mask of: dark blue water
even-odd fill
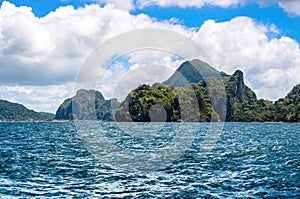
[[[112,123],[94,124],[50,123],[0,123],[0,198],[248,198],[300,198],[300,124],[270,123],[227,123],[219,134],[212,133],[207,138],[208,129],[214,129],[207,124],[184,124],[184,128],[180,128],[179,124],[175,123],[165,124],[143,124],[139,125],[127,124],[116,125]],[[151,131],[151,134],[140,136],[138,135]],[[111,147],[112,143],[117,147]]]

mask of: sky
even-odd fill
[[[153,28],[165,30],[182,35],[201,47],[209,59],[205,60],[214,67],[231,75],[237,69],[243,70],[246,84],[254,90],[259,98],[274,100],[285,96],[299,81],[300,67],[300,1],[296,0],[142,0],[79,0],[75,1],[63,0],[42,0],[38,1],[20,0],[1,1],[0,16],[0,98],[23,104],[30,109],[55,113],[58,107],[65,99],[73,96],[82,70],[96,49],[103,50],[103,44],[118,41],[118,35],[147,28]],[[106,98],[117,97],[121,100],[128,91],[144,81],[151,83],[162,81],[169,77],[172,73],[185,59],[172,52],[161,49],[137,49],[118,56],[113,53],[117,53],[124,41],[120,41],[108,49],[112,56],[107,68],[96,71],[87,71],[99,79],[96,84],[90,87],[100,90]],[[155,39],[150,35],[145,35],[145,38]],[[173,43],[174,50],[177,44]]]

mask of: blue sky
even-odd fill
[[[164,7],[156,6],[152,6],[140,8],[136,8],[129,12],[135,15],[142,13],[160,20],[167,20],[172,18],[176,18],[184,25],[188,27],[194,27],[196,28],[202,25],[205,20],[212,19],[220,22],[227,21],[238,16],[245,16],[250,17],[264,24],[275,24],[281,33],[294,39],[300,42],[300,30],[299,32],[300,16],[296,15],[297,14],[288,13],[276,3],[270,3],[266,5],[263,5],[253,2],[242,5],[236,5],[225,8],[218,6],[210,5],[199,8],[195,7],[190,7],[184,8],[176,6]],[[95,3],[92,1],[77,0],[79,1],[57,0],[50,0],[52,1],[44,0],[40,1],[26,0],[8,0],[18,6],[27,6],[31,7],[34,14],[38,17],[43,17],[51,12],[56,10],[58,7],[63,6],[71,5],[76,8]],[[104,2],[98,5],[105,6]]]
[[[295,84],[299,83],[300,63],[300,1],[292,0],[202,0],[196,1],[174,0],[80,0],[76,1],[62,0],[43,0],[39,1],[27,0],[9,0],[1,1],[0,18],[0,94],[2,98],[23,104],[30,108],[37,110],[54,112],[58,106],[64,99],[73,95],[73,89],[77,74],[88,56],[102,43],[122,33],[142,28],[160,28],[181,33],[202,47],[206,52],[212,61],[213,66],[230,74],[239,69],[244,72],[246,84],[255,90],[259,98],[274,100],[284,96]],[[145,67],[145,63],[154,64],[164,64],[175,70],[181,63],[172,56],[159,52],[141,52],[128,54],[118,60],[127,60],[134,68]],[[107,83],[102,84],[100,90],[106,98],[111,97],[112,83],[119,81],[115,77],[125,77],[128,71],[128,65],[123,64],[124,68],[117,64],[106,77]],[[138,82],[143,81],[143,69],[140,75],[135,74],[135,78],[141,78]],[[171,74],[164,71],[160,71],[164,78]]]
[[[144,8],[144,9],[131,12],[135,14],[144,13],[150,16],[160,19],[169,19],[174,17],[179,19],[183,24],[189,27],[194,27],[196,28],[202,25],[203,22],[209,19],[212,19],[218,22],[222,22],[227,21],[235,17],[240,16],[245,16],[250,17],[262,23],[267,24],[275,24],[278,29],[280,30],[281,34],[289,36],[300,42],[300,32],[298,28],[300,23],[300,17],[298,16],[288,14],[281,8],[276,4],[262,6],[255,3],[250,3],[244,6],[234,6],[227,8],[223,8],[216,6],[209,6],[201,8],[181,8],[177,7],[161,8],[157,6]]]

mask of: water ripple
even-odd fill
[[[200,157],[201,143],[205,135],[204,126],[200,128],[194,140],[185,153],[176,160],[159,170],[153,170],[130,172],[125,172],[108,167],[100,162],[89,152],[81,138],[76,132],[75,126],[71,123],[0,123],[0,198],[111,198],[300,198],[300,147],[299,124],[285,124],[237,123],[229,123],[225,125],[220,139],[209,154]],[[105,129],[107,136],[118,145],[122,146],[126,150],[149,150],[166,146],[174,139],[176,124],[167,126],[163,134],[141,139],[133,139],[133,134],[124,134],[112,123],[108,123]],[[97,131],[96,126],[86,126],[88,132]],[[143,133],[143,128],[134,127],[136,133]],[[151,130],[151,125],[143,125],[147,127]],[[140,164],[148,164],[141,160]],[[196,128],[192,123],[190,128]]]

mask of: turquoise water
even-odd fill
[[[0,198],[248,198],[300,198],[300,124],[276,123],[228,123],[223,126],[213,127],[208,124],[181,124],[177,123],[159,124],[149,124],[82,123],[0,123]]]

